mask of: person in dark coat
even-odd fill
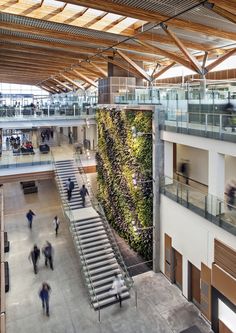
[[[29,228],[31,229],[32,227],[33,216],[35,216],[35,213],[30,209],[26,215],[26,217],[28,221]]]
[[[82,185],[81,189],[80,190],[80,194],[82,198],[82,203],[84,208],[85,206],[85,199],[86,195],[89,195],[87,188],[86,189],[85,185]]]
[[[40,250],[37,246],[36,244],[35,244],[29,255],[29,257],[28,257],[31,262],[32,260],[34,271],[34,273],[37,274],[38,268],[37,269],[37,264],[40,258]]]
[[[49,284],[45,282],[43,282],[42,285],[42,287],[39,292],[39,296],[42,302],[42,307],[44,311],[46,306],[46,314],[47,316],[51,315],[49,313],[49,295],[51,291],[51,288]]]
[[[48,261],[49,263],[49,265],[52,270],[54,269],[53,266],[53,260],[54,250],[50,242],[46,241],[46,243],[42,250],[43,255],[44,253],[45,259],[45,266],[48,266]]]

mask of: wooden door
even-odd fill
[[[191,300],[196,306],[200,308],[201,297],[200,284],[200,276],[201,274],[200,270],[195,267],[195,266],[191,264]]]
[[[171,237],[166,234],[165,235],[165,274],[168,279],[172,282],[173,282],[173,256],[172,251],[173,253],[172,246],[172,241]]]
[[[219,333],[233,333],[220,319],[219,321]]]
[[[174,282],[182,291],[182,256],[179,252],[174,249]]]

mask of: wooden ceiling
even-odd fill
[[[91,86],[97,87],[96,80],[107,76],[107,63],[111,62],[148,81],[156,80],[166,71],[177,64],[181,64],[199,74],[203,75],[210,71],[219,63],[236,53],[236,0],[213,0],[209,1],[191,0],[91,0],[0,0],[0,82],[17,83],[37,85],[50,92],[54,93],[76,89],[86,89]],[[216,59],[211,66],[205,66],[206,59]],[[143,61],[143,68],[136,64]]]

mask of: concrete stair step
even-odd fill
[[[94,270],[89,271],[89,274],[85,272],[85,275],[89,277],[90,276],[91,281],[93,281],[100,280],[101,278],[99,273],[103,273],[104,275],[106,272],[106,277],[111,276],[113,276],[113,280],[114,278],[114,269],[118,269],[119,267],[117,263],[118,262],[113,262],[115,263],[112,263],[108,266],[106,266],[94,269]]]
[[[100,217],[99,216],[95,216],[95,217],[88,219],[79,220],[74,222],[76,225],[77,227],[77,225],[80,226],[84,226],[93,225],[93,223],[100,222],[102,221]]]
[[[87,249],[92,249],[98,245],[103,245],[110,244],[108,239],[107,238],[103,238],[101,239],[100,239],[96,241],[95,241],[92,243],[83,243],[83,244],[78,241],[77,241],[80,245],[82,249],[82,250]],[[77,235],[76,237],[78,238]]]
[[[93,254],[95,252],[99,250],[103,250],[111,248],[109,241],[108,239],[107,242],[102,244],[98,246],[95,246],[87,248],[82,248],[83,254],[89,254],[89,253]]]
[[[111,247],[109,248],[98,251],[95,251],[91,253],[87,254],[86,254],[82,252],[81,251],[81,256],[83,256],[83,258],[87,259],[85,260],[95,257],[99,257],[99,256],[104,254],[104,255],[106,254],[113,253],[113,249]]]
[[[101,222],[94,222],[88,225],[81,225],[83,226],[78,225],[74,225],[74,228],[79,231],[86,230],[91,230],[92,228],[92,231],[94,227],[104,226],[103,225],[103,223]]]
[[[104,229],[102,229],[102,230],[89,233],[85,233],[85,234],[78,233],[79,235],[80,240],[84,239],[88,239],[92,237],[93,238],[95,236],[106,235],[106,233]]]
[[[105,299],[101,300],[97,302],[97,301],[92,303],[93,306],[95,310],[98,310],[106,307],[116,303],[119,303],[119,300],[114,296],[110,296]],[[121,297],[122,301],[123,301],[130,298],[130,296],[129,292],[125,292],[121,294]]]
[[[93,271],[99,268],[101,268],[105,266],[108,266],[107,268],[109,268],[109,263],[110,264],[112,264],[116,262],[116,258],[114,256],[113,258],[107,259],[105,259],[96,263],[87,263],[87,266],[89,269],[90,274],[94,274],[95,272]]]
[[[74,227],[73,228],[78,231],[79,235],[83,235],[90,234],[94,232],[104,230],[104,229],[103,225],[100,226],[87,229],[84,229],[82,230],[77,227],[78,228]]]
[[[97,292],[96,292],[96,296],[92,296],[91,298],[92,302],[96,302],[97,300],[99,301],[107,298],[111,296],[115,296],[111,293],[110,289],[111,289],[111,288],[107,290],[108,289],[106,289],[102,291],[101,289],[100,294],[97,294]],[[128,292],[128,288],[126,286],[122,286],[124,287],[121,287],[121,297],[123,293]],[[113,284],[109,285],[112,286],[112,285]]]
[[[88,281],[88,286],[89,288],[93,288],[101,286],[106,285],[113,282],[114,278],[114,274],[110,275],[110,276],[106,278],[101,280],[101,279],[96,280],[98,281],[95,280],[91,283],[93,284],[92,287],[90,283],[89,282],[89,278]]]
[[[80,243],[82,244],[86,244],[91,243],[93,244],[100,240],[108,239],[107,238],[107,236],[104,232],[104,234],[94,237],[82,239],[80,239]]]
[[[85,260],[87,265],[90,265],[92,263],[96,263],[96,262],[98,263],[107,259],[108,260],[109,260],[115,257],[114,253],[112,252],[110,253],[108,253],[103,255],[97,256],[93,258],[87,259],[86,257]]]

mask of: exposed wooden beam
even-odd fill
[[[91,26],[104,18],[108,13],[106,12],[104,13],[103,13],[100,15],[96,17],[84,25],[83,24],[83,28],[87,28],[91,27]]]
[[[126,19],[126,16],[122,16],[124,17],[121,17],[118,19],[114,21],[102,29],[102,31],[108,31],[115,26],[121,22],[125,19]]]
[[[89,65],[96,69],[95,70],[87,67],[85,67],[85,63],[80,63],[80,67],[84,68],[90,72],[96,75],[97,76],[103,77],[107,77],[107,72],[105,71],[99,66],[90,61],[88,61],[87,60],[86,65]]]
[[[236,52],[236,48],[233,49],[227,52],[222,56],[218,58],[218,59],[214,61],[206,67],[205,68],[205,73],[207,73],[220,64],[231,56],[235,54]]]
[[[85,82],[86,82],[93,86],[97,88],[98,86],[95,82],[83,74],[74,69],[72,69],[73,72]]]
[[[60,74],[60,76],[61,76],[66,80],[76,87],[80,89],[84,90],[84,87],[67,76],[63,74]]]
[[[131,67],[127,65],[129,64],[123,62],[123,61],[118,60],[111,57],[106,57],[100,56],[109,63],[111,63],[127,71],[128,72],[132,73],[135,77],[141,77],[139,73]]]
[[[72,88],[66,84],[55,78],[53,78],[53,81],[57,82],[58,84],[62,86],[71,91],[74,89]]]
[[[49,92],[50,93],[54,93],[52,90],[44,85],[39,85],[40,88]]]
[[[171,68],[177,63],[173,62],[167,66],[163,68],[152,76],[152,80],[154,81],[167,71]]]
[[[148,43],[138,40],[137,41],[137,42],[146,47],[146,48],[158,53],[182,65],[194,71],[195,71],[195,69],[190,62],[179,56],[175,54],[159,48]],[[144,51],[145,53],[145,50]]]
[[[186,57],[190,62],[194,68],[197,73],[201,74],[202,72],[202,68],[200,64],[197,60],[186,48],[179,38],[164,24],[161,25],[161,26],[164,31],[170,36],[181,51]]]
[[[69,24],[70,24],[77,19],[82,16],[86,13],[87,10],[88,12],[88,8],[85,8],[85,9],[78,13],[77,13],[64,21],[64,23]]]
[[[210,1],[211,2],[207,2],[203,5],[205,6],[209,9],[221,16],[225,18],[233,23],[236,23],[236,15],[231,12],[215,4]],[[235,6],[236,8],[236,4],[235,2]]]
[[[101,10],[107,10],[108,7],[110,12],[124,16],[127,16],[142,20],[149,22],[163,22],[171,18],[170,17],[160,14],[151,10],[145,10],[131,6],[125,5],[121,3],[114,3],[113,0],[64,0],[64,2],[86,7],[93,8]],[[218,29],[207,25],[179,19],[180,18],[174,18],[168,21],[168,25],[169,25],[186,30],[204,34],[205,35],[216,36],[222,38],[233,40],[236,40],[236,33],[229,31],[225,31],[220,28]]]
[[[123,59],[131,66],[145,79],[150,82],[151,81],[151,77],[146,73],[144,69],[143,69],[139,66],[132,60],[126,55],[121,51],[118,49],[116,49],[117,54],[119,54],[119,56]]]
[[[205,52],[204,57],[202,63],[202,67],[204,71],[206,63],[208,56],[208,52]]]

